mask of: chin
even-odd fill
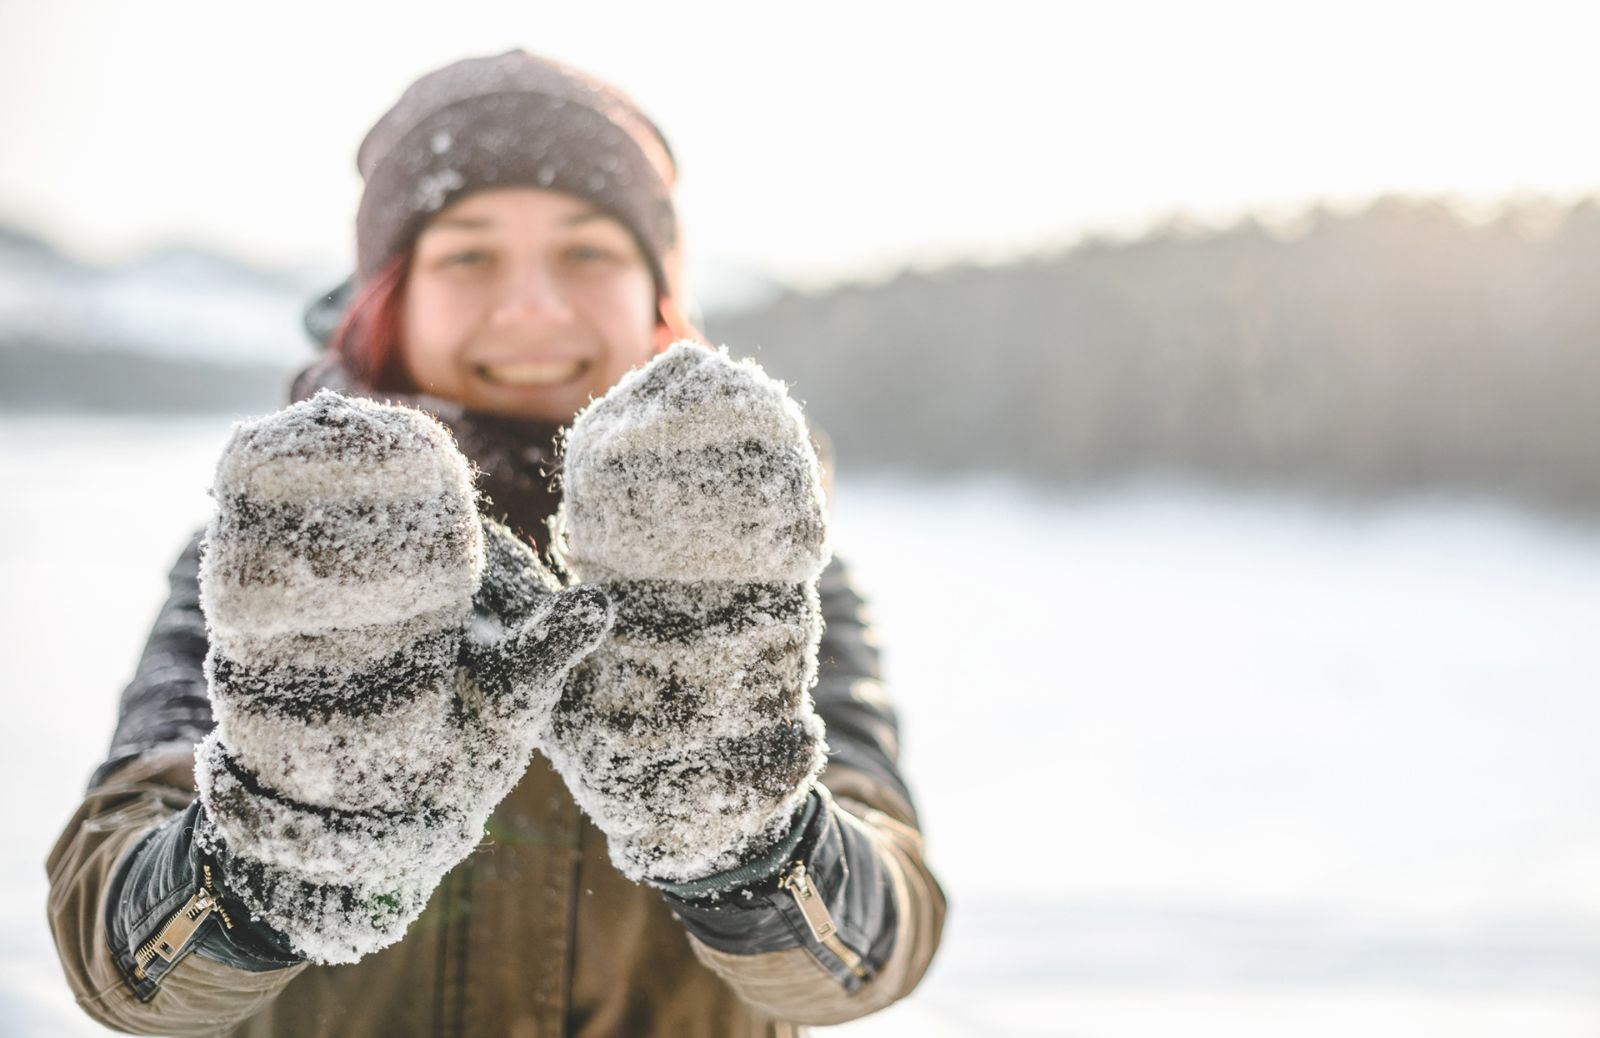
[[[569,424],[580,408],[547,406],[508,405],[503,404],[483,405],[479,409],[503,417],[529,421],[548,422],[564,425]]]

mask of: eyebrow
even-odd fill
[[[429,224],[426,230],[478,230],[491,229],[494,225],[492,220],[480,217],[453,216],[438,219]],[[610,218],[609,214],[594,208],[588,208],[580,212],[565,218],[560,222],[564,226],[575,226],[594,221]]]
[[[436,220],[430,223],[425,230],[438,230],[442,229],[457,230],[472,230],[485,229],[492,226],[492,221],[480,218],[461,217],[457,216]]]

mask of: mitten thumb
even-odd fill
[[[534,732],[542,728],[561,693],[566,675],[598,646],[610,630],[614,611],[606,595],[595,587],[579,586],[548,596],[515,626],[495,631],[481,618],[469,635],[464,650],[467,665],[476,680],[485,713],[523,731]]]

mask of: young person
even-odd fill
[[[274,1035],[767,1035],[864,1016],[910,993],[927,969],[940,938],[946,899],[925,862],[912,796],[899,772],[896,717],[880,683],[875,636],[842,562],[827,559],[824,505],[810,438],[780,386],[704,345],[683,314],[673,158],[660,132],[617,90],[563,66],[518,51],[449,65],[416,81],[362,142],[356,275],[310,315],[328,349],[296,379],[285,411],[237,427],[216,474],[217,518],[185,548],[121,712],[110,751],[49,857],[50,920],[67,977],[83,1008],[102,1024],[140,1033]],[[546,574],[534,550],[566,570],[567,589]],[[581,412],[563,453],[556,435]]]

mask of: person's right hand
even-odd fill
[[[476,846],[489,813],[519,779],[568,672],[602,640],[612,619],[605,595],[588,587],[562,591],[528,545],[477,512],[470,465],[438,422],[419,411],[324,393],[235,429],[219,463],[212,492],[217,506],[202,550],[200,586],[210,643],[206,669],[217,727],[196,751],[196,776],[205,815],[196,840],[221,863],[227,888],[305,957],[323,963],[350,962],[399,940],[442,876]]]

